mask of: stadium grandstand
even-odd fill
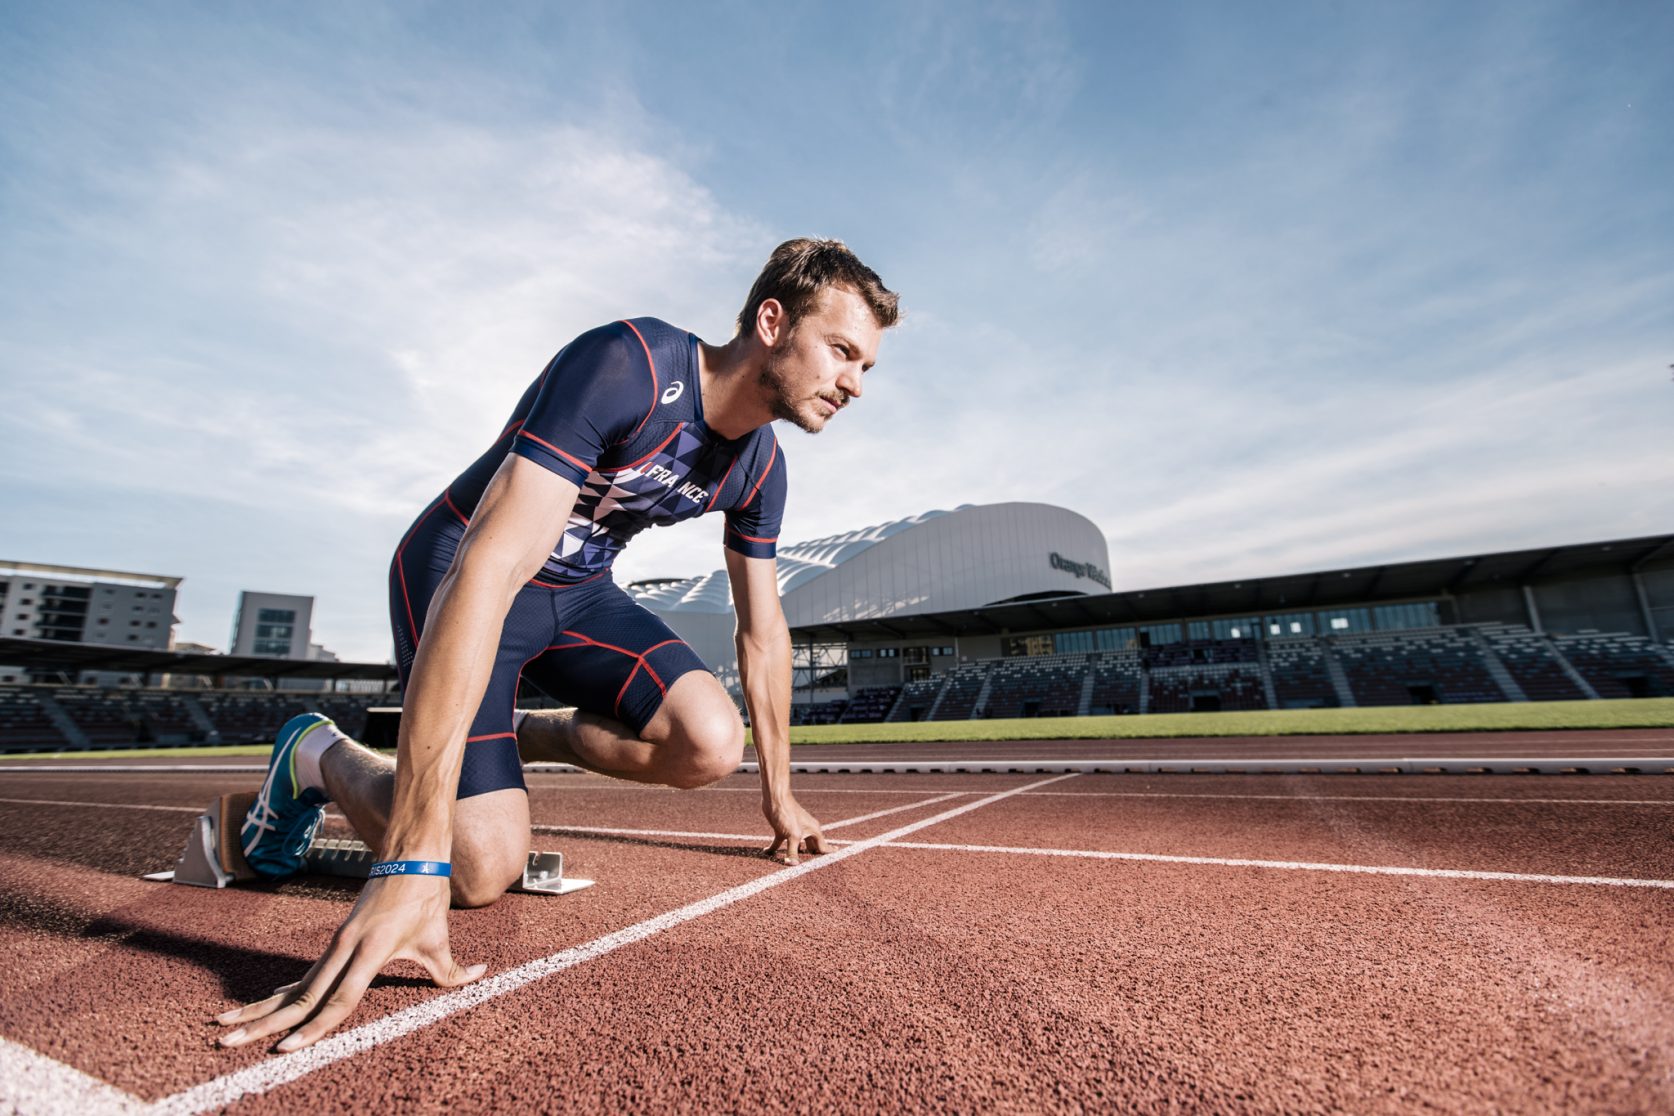
[[[1674,696],[1674,534],[1184,586],[1112,592],[1107,543],[1095,524],[1074,512],[1044,504],[1010,503],[932,512],[780,549],[780,587],[796,653],[793,724],[824,724],[1431,704],[1523,702]],[[396,704],[394,669],[387,665],[199,654],[5,637],[0,640],[0,662],[22,664],[28,679],[0,685],[0,751],[70,750],[112,746],[263,742],[287,717],[306,708],[322,709],[354,732],[364,731],[371,707]],[[732,611],[723,572],[635,584],[628,588],[694,646],[736,692]],[[285,679],[317,679],[324,693],[283,690]],[[75,679],[116,676],[135,680],[125,687],[76,684]],[[521,703],[552,704],[527,690]]]
[[[966,719],[1674,696],[1674,536],[1660,536],[1181,587],[993,603],[985,607],[800,625],[793,630],[800,661],[795,715],[799,723]],[[852,690],[840,697],[824,693],[838,677]]]
[[[1105,538],[1081,515],[1045,504],[1001,504],[939,511],[781,549],[781,591],[797,650],[794,723],[817,724],[1293,708],[1540,701],[1674,695],[1674,536],[1656,536],[1166,588],[1110,592]],[[730,664],[731,613],[723,574],[635,587],[637,595],[714,662]]]
[[[12,637],[0,639],[0,661],[16,664],[26,680],[0,683],[0,752],[76,751],[117,747],[267,743],[285,719],[308,710],[323,711],[357,735],[366,731],[369,709],[395,703],[396,671],[388,665],[162,650]],[[284,681],[310,680],[323,689],[304,691],[280,689]],[[81,678],[124,678],[125,684],[86,683]]]

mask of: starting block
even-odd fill
[[[251,792],[222,795],[213,807],[194,819],[186,843],[173,870],[146,874],[143,879],[217,889],[262,878],[245,861],[237,839],[244,817],[257,796]],[[368,845],[356,839],[316,838],[305,855],[304,873],[365,880],[376,858]],[[542,895],[564,895],[592,886],[593,880],[565,877],[561,852],[531,852],[521,880],[507,890]]]

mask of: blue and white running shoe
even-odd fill
[[[309,732],[334,723],[318,713],[306,713],[288,720],[277,735],[265,781],[240,830],[240,846],[248,865],[264,878],[279,880],[297,874],[303,867],[304,857],[323,818],[327,795],[316,789],[299,787],[295,768],[297,747]]]

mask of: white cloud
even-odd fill
[[[8,368],[4,423],[31,452],[6,472],[128,492],[134,501],[204,495],[267,511],[274,535],[364,539],[348,553],[318,555],[305,570],[268,571],[263,538],[195,560],[242,567],[250,581],[299,585],[322,596],[318,637],[362,657],[382,658],[380,634],[334,628],[346,594],[380,601],[385,548],[427,499],[492,441],[521,392],[559,345],[598,322],[642,312],[721,330],[770,237],[757,225],[730,215],[686,172],[599,129],[558,125],[531,130],[426,123],[384,130],[276,129],[267,122],[223,120],[151,177],[124,179],[121,209],[78,217],[79,235],[101,244],[111,268],[126,269],[136,302],[164,306],[165,321],[110,305],[104,327],[75,342],[68,321],[12,333],[0,354]],[[184,636],[215,640],[225,623],[192,617]]]

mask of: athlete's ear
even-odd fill
[[[764,345],[772,349],[788,333],[787,326],[788,316],[783,305],[777,299],[767,298],[759,305],[756,322],[756,331],[758,339]]]

